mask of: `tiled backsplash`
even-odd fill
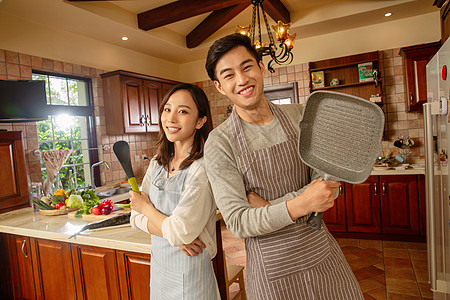
[[[107,161],[112,168],[107,169],[101,164],[101,181],[103,186],[126,180],[125,174],[122,170],[112,150],[112,145],[119,140],[126,140],[130,145],[132,163],[136,177],[143,177],[147,168],[149,160],[142,160],[143,155],[150,158],[154,155],[156,150],[154,146],[157,140],[157,133],[143,134],[105,135],[105,123],[104,104],[102,88],[102,81],[99,75],[110,70],[103,70],[5,50],[0,50],[0,79],[31,79],[33,69],[55,73],[87,77],[92,79],[93,93],[97,139],[99,150],[99,159]],[[415,144],[410,153],[409,162],[414,163],[423,163],[424,159],[423,136],[423,114],[419,112],[406,112],[404,100],[404,73],[402,59],[399,53],[399,48],[382,51],[383,58],[380,72],[383,77],[383,97],[386,120],[386,134],[387,140],[382,142],[384,151],[391,151],[394,157],[398,152],[398,148],[393,147],[393,143],[397,137],[408,136],[414,140]],[[293,82],[297,82],[299,102],[304,104],[309,94],[309,79],[308,63],[277,68],[274,73],[267,72],[264,81],[266,86]],[[27,172],[32,182],[41,180],[39,157],[33,155],[33,150],[38,149],[37,131],[35,121],[25,123],[0,123],[2,129],[23,131],[24,140],[24,148],[26,152]],[[231,103],[226,97],[219,93],[211,81],[207,80],[196,84],[204,89],[210,100],[214,127],[220,124],[227,116],[227,108]]]

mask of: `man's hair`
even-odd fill
[[[250,54],[255,58],[257,63],[261,62],[261,57],[252,44],[251,39],[247,36],[237,33],[228,35],[215,41],[209,49],[205,66],[209,76],[213,81],[218,81],[216,74],[216,66],[219,59],[228,52],[233,49],[239,46],[245,47]]]

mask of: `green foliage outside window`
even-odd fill
[[[66,161],[59,172],[58,177],[63,189],[74,189],[87,186],[91,184],[88,135],[88,116],[76,116],[70,113],[70,109],[66,109],[70,115],[50,115],[47,120],[37,122],[38,140],[40,151],[65,149],[71,149],[72,153]],[[39,74],[33,74],[33,80],[46,80],[47,101],[48,105],[81,106],[87,106],[88,102],[87,89],[88,85],[82,80]],[[41,158],[42,181],[46,180],[47,174],[45,164]]]

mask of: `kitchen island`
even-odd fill
[[[0,295],[13,299],[149,299],[150,289],[151,242],[148,234],[140,230],[131,228],[129,224],[87,231],[69,239],[71,235],[77,232],[90,221],[70,218],[66,215],[54,216],[44,216],[28,207],[0,215],[0,271],[4,279],[0,283]],[[217,221],[218,254],[213,260],[221,294],[224,292],[224,279],[223,256],[220,229],[221,214],[218,212]]]

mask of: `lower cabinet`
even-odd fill
[[[9,234],[8,239],[10,274],[13,284],[13,299],[149,299],[150,291],[150,255],[90,246],[73,244],[61,242],[14,235]]]
[[[407,236],[424,238],[425,232],[425,204],[424,175],[381,175],[379,176],[370,176],[365,182],[358,184],[341,183],[342,188],[339,196],[335,202],[335,206],[324,213],[324,220],[329,230],[337,234],[342,233],[349,233],[367,234],[363,237],[383,238],[387,237],[400,239]]]

